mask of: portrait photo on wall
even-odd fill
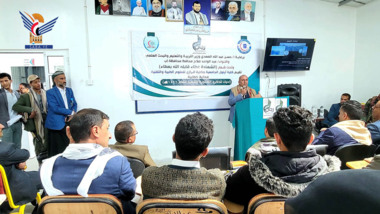
[[[131,15],[131,9],[130,0],[112,0],[113,10],[113,14],[116,15]]]
[[[95,0],[95,14],[100,15],[113,15],[113,11],[112,0]]]
[[[226,6],[227,10],[226,13],[225,20],[230,21],[240,21],[240,15],[241,1],[226,1]]]
[[[131,16],[147,16],[147,1],[145,0],[131,0],[131,7],[132,9],[133,7]]]
[[[148,0],[149,4],[149,10],[148,15],[151,17],[165,17],[165,1],[163,0]]]
[[[205,25],[209,26],[210,24],[210,14],[211,10],[210,6],[210,0],[184,0],[184,4],[185,20],[184,19],[185,25]]]
[[[255,11],[256,2],[254,1],[242,1],[241,6],[240,20],[243,21],[253,22],[254,21]]]
[[[212,8],[211,13],[211,20],[225,20],[226,10],[226,4],[225,0],[212,0],[211,7]]]
[[[182,0],[166,0],[166,20],[169,21],[183,21],[183,4]]]

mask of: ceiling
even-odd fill
[[[320,0],[323,1],[334,3],[338,6],[343,6],[358,7],[362,6],[372,1],[375,1],[373,0]]]

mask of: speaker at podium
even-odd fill
[[[280,97],[289,96],[289,105],[296,105],[301,106],[301,85],[299,84],[280,84],[282,85],[278,85],[277,92],[277,97]]]

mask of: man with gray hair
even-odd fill
[[[248,1],[244,3],[244,9],[241,13],[241,20],[253,22],[254,20],[254,12],[252,12],[252,2]]]
[[[233,1],[228,4],[228,12],[230,13],[227,13],[226,18],[227,21],[240,21],[240,14],[238,13],[239,9],[239,7],[237,3],[238,2]]]
[[[46,94],[48,105],[48,111],[45,126],[48,130],[48,156],[51,157],[57,154],[62,153],[69,144],[69,140],[66,135],[66,128],[67,124],[71,119],[73,115],[77,110],[77,103],[75,99],[74,94],[71,88],[66,87],[66,78],[64,73],[62,70],[58,70],[52,75],[52,79],[54,83],[54,87],[46,92]]]
[[[178,6],[176,1],[174,0],[173,0],[171,4],[171,9],[170,7],[167,11],[167,19],[170,20],[182,20],[183,18],[182,11]]]

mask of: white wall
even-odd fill
[[[135,115],[135,102],[131,98],[131,66],[130,31],[168,31],[180,34],[183,30],[183,23],[169,23],[161,18],[111,16],[100,16],[94,14],[94,0],[59,0],[54,1],[44,0],[35,1],[21,0],[10,3],[4,0],[0,0],[0,5],[8,5],[0,8],[0,25],[2,29],[0,35],[0,50],[22,50],[28,42],[28,34],[23,26],[18,11],[25,11],[29,13],[41,13],[48,21],[59,16],[57,23],[53,30],[44,36],[44,44],[53,44],[55,49],[68,49],[70,58],[70,82],[79,104],[79,108],[93,107],[102,110],[110,116],[111,132],[118,121],[129,119],[134,121],[139,132],[136,143],[148,145],[154,160],[159,163],[168,161],[171,157],[171,151],[175,149],[171,138],[178,120],[188,113],[172,113]],[[275,96],[277,84],[288,83],[301,83],[303,88],[302,103],[309,108],[314,104],[329,106],[333,103],[338,101],[341,93],[346,92],[353,93],[356,9],[347,7],[338,7],[334,4],[318,1],[286,0],[257,0],[255,22],[251,23],[241,22],[211,22],[211,32],[221,32],[262,33],[264,38],[271,37],[315,38],[317,39],[310,71],[275,73],[269,73],[272,88],[268,92],[264,89],[267,85],[262,72],[261,93]],[[211,146],[220,146],[233,145],[229,142],[230,134],[230,125],[227,119],[229,111],[204,112],[214,121],[215,133]],[[85,11],[84,2],[88,4],[87,10],[91,69],[93,85],[88,85],[88,71],[86,45]],[[343,76],[346,84],[341,84]]]
[[[354,93],[360,102],[366,102],[371,97],[380,94],[380,87],[379,83],[380,77],[379,63],[380,57],[379,58],[380,42],[379,38],[380,32],[380,27],[379,23],[380,17],[379,10],[380,12],[380,1],[373,1],[367,5],[359,8],[357,12],[357,26],[356,33],[355,62],[354,85]]]

